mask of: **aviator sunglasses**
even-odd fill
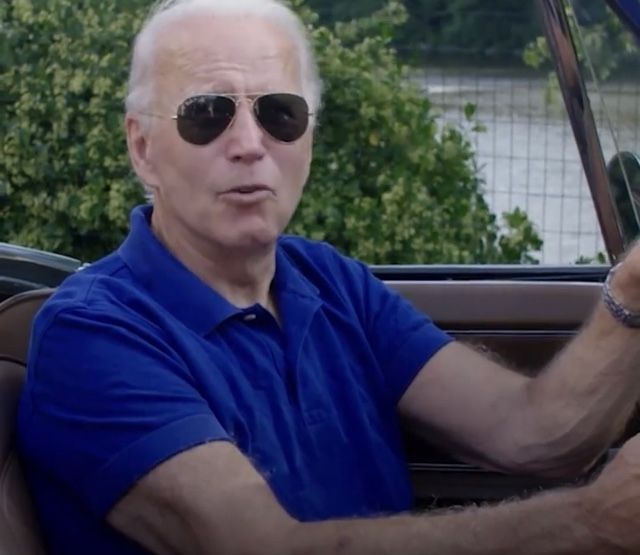
[[[265,132],[277,141],[285,143],[294,142],[303,136],[308,127],[311,114],[306,100],[300,95],[288,93],[269,93],[252,96],[225,94],[201,94],[189,97],[181,103],[172,119],[176,120],[178,133],[183,140],[194,145],[207,145],[219,137],[233,123],[236,116],[239,102],[244,98],[249,102],[256,121]]]

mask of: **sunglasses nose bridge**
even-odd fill
[[[257,145],[262,143],[264,134],[264,130],[258,121],[256,109],[255,99],[246,97],[238,97],[233,99],[235,104],[235,111],[227,129],[234,137],[232,142],[236,144],[236,148],[248,148],[253,151],[255,149],[262,149]]]
[[[255,122],[259,125],[258,118],[259,113],[257,101],[258,97],[237,96],[239,97],[233,97],[235,108],[233,118],[234,121],[242,107],[246,105],[247,110],[250,112],[250,115],[255,118]]]

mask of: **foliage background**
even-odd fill
[[[420,56],[415,52],[428,53],[430,60],[437,54],[482,58],[488,55],[500,57],[504,60],[519,56],[525,45],[535,38],[539,30],[536,18],[534,2],[513,0],[432,0],[405,0],[404,4],[409,17],[397,30],[394,36],[394,44],[406,58],[420,62]],[[331,25],[336,22],[363,17],[383,7],[387,0],[308,0],[309,6],[318,13],[322,24]],[[509,21],[506,25],[499,22]]]
[[[582,0],[578,2],[565,4],[565,9],[576,44],[576,48],[581,62],[589,62],[593,67],[599,80],[605,80],[636,67],[637,63],[638,46],[632,35],[624,26],[620,19],[600,0]],[[523,51],[523,59],[526,64],[534,68],[549,66],[551,61],[550,52],[544,37],[538,36],[527,44]],[[550,79],[556,84],[555,73]]]
[[[519,211],[504,215],[501,227],[485,202],[469,138],[457,127],[438,128],[428,99],[410,82],[407,68],[399,64],[392,43],[406,20],[406,10],[393,0],[372,15],[347,23],[320,25],[312,10],[300,0],[294,0],[293,4],[310,26],[326,88],[325,104],[317,134],[316,153],[308,189],[289,231],[330,241],[344,251],[371,263],[496,262],[530,262],[542,243],[525,214]],[[129,208],[142,200],[142,192],[129,166],[122,127],[122,108],[132,40],[150,4],[148,0],[11,0],[0,5],[0,139],[0,192],[4,192],[0,209],[0,239],[93,260],[114,248],[126,234]],[[467,107],[467,116],[473,124],[474,107]]]

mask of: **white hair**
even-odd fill
[[[309,104],[312,112],[317,113],[321,105],[322,85],[308,32],[298,16],[280,0],[160,0],[151,10],[135,41],[129,77],[126,105],[127,111],[141,112],[150,111],[155,96],[153,68],[159,33],[164,26],[189,14],[206,12],[216,15],[249,15],[261,17],[279,26],[292,40],[298,54],[302,81],[302,93]]]

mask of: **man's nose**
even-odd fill
[[[256,120],[250,102],[239,102],[237,105],[237,112],[234,121],[227,131],[228,135],[227,140],[228,142],[227,153],[230,159],[237,161],[251,162],[261,159],[265,154],[265,150],[264,143],[265,133]]]

